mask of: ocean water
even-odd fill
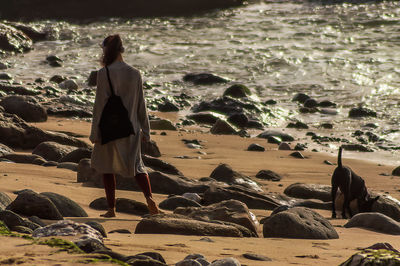
[[[196,96],[200,99],[211,99],[220,95],[228,85],[196,86],[182,82],[182,78],[185,73],[205,71],[226,77],[234,82],[246,84],[260,100],[276,99],[281,116],[270,122],[271,127],[285,127],[289,119],[298,119],[310,125],[311,129],[306,131],[319,131],[322,135],[346,137],[370,121],[380,126],[372,131],[386,140],[388,144],[400,148],[400,5],[398,1],[386,1],[378,3],[322,5],[318,2],[300,1],[267,1],[238,8],[216,11],[198,16],[173,18],[110,19],[84,24],[77,24],[49,21],[35,22],[40,27],[50,27],[58,23],[64,30],[55,34],[65,35],[61,40],[36,43],[35,50],[27,54],[6,58],[12,67],[6,71],[24,83],[31,82],[38,77],[48,78],[57,74],[76,78],[81,87],[85,87],[85,81],[91,70],[99,68],[100,43],[106,35],[118,33],[122,36],[126,50],[124,57],[127,62],[141,70],[146,81],[161,85],[158,90],[167,95],[184,93]],[[297,92],[305,93],[318,100],[329,100],[337,104],[338,115],[298,114],[298,103],[291,102]],[[348,119],[349,109],[360,105],[372,109],[378,113],[378,118],[358,119]],[[62,68],[52,68],[43,62],[50,53],[59,56],[64,62]],[[394,150],[385,152],[375,147],[391,163],[398,164],[398,152]],[[334,123],[334,129],[324,130],[318,126],[323,122]],[[327,145],[327,149],[337,147],[337,143]],[[374,159],[375,153],[363,157]]]

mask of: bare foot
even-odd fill
[[[148,198],[146,198],[147,203],[149,211],[150,214],[152,215],[160,213],[160,212],[156,204],[152,198],[150,197]]]
[[[114,209],[110,209],[104,214],[99,215],[102,217],[108,218],[115,217],[116,217]]]

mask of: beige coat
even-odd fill
[[[123,62],[117,61],[108,66],[110,77],[114,90],[115,94],[121,97],[124,105],[127,109],[136,134],[125,138],[115,140],[103,145],[100,143],[101,139],[101,133],[98,126],[102,111],[111,93],[105,68],[99,69],[97,79],[97,89],[93,113],[91,132],[89,139],[95,143],[91,159],[92,168],[96,169],[100,173],[113,173],[128,177],[134,176],[138,173],[147,173],[141,158],[141,133],[148,140],[150,140],[149,130],[149,123],[147,111],[143,93],[142,81],[141,76],[139,71]]]

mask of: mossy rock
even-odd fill
[[[241,84],[235,84],[226,89],[223,95],[224,96],[230,96],[236,98],[242,98],[251,95],[251,93],[250,91],[245,85]]]
[[[353,255],[346,261],[339,266],[365,265],[400,265],[400,253],[393,251],[385,249],[374,250],[372,249],[366,249],[362,251]]]

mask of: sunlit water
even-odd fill
[[[264,1],[266,2],[189,18],[162,18],[122,20],[115,19],[83,25],[68,25],[75,33],[73,40],[40,42],[35,45],[35,50],[25,55],[6,59],[13,67],[6,71],[22,82],[31,82],[38,77],[49,78],[55,74],[76,77],[81,86],[85,86],[85,81],[90,71],[99,67],[98,61],[100,51],[99,44],[107,34],[120,33],[126,46],[125,60],[143,71],[145,80],[162,85],[159,89],[167,94],[178,94],[182,92],[208,99],[221,95],[227,85],[209,86],[196,86],[182,82],[184,73],[203,71],[210,72],[247,85],[261,100],[276,99],[285,116],[270,123],[276,127],[285,127],[288,117],[295,118],[316,126],[323,121],[334,122],[334,130],[325,130],[324,135],[343,135],[350,134],[367,122],[376,122],[380,127],[373,132],[400,145],[399,132],[400,110],[400,6],[398,1],[352,5],[348,4],[324,5],[308,2],[292,1]],[[297,114],[298,106],[290,100],[298,92],[303,92],[319,100],[328,99],[338,104],[339,116],[309,115]],[[347,118],[349,109],[360,104],[378,112],[378,118],[357,120]],[[43,62],[47,54],[55,54],[64,60],[63,68],[52,68]],[[393,162],[397,162],[397,152],[386,156]],[[54,22],[41,22],[40,25],[50,25]]]

